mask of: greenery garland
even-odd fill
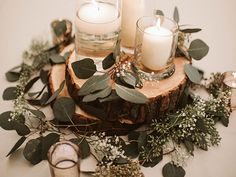
[[[132,176],[130,177],[144,176],[141,171],[139,164],[145,167],[153,167],[161,161],[164,155],[170,154],[172,158],[171,162],[166,164],[163,169],[163,177],[181,177],[186,175],[183,167],[187,159],[194,154],[194,147],[206,150],[211,146],[219,145],[220,140],[220,136],[214,125],[219,121],[228,126],[230,111],[230,90],[224,87],[221,74],[215,74],[203,84],[200,86],[207,90],[210,95],[208,99],[203,99],[197,96],[193,96],[189,90],[190,86],[186,89],[179,106],[178,110],[163,117],[159,117],[153,120],[152,123],[143,130],[131,132],[125,139],[115,136],[107,136],[103,133],[96,133],[90,136],[78,134],[76,127],[82,125],[75,125],[69,116],[67,119],[72,123],[69,126],[57,124],[57,120],[49,121],[41,109],[55,100],[64,86],[65,82],[63,82],[58,90],[51,96],[46,89],[48,82],[46,66],[65,62],[69,55],[69,52],[62,56],[59,53],[65,41],[53,47],[49,48],[48,42],[33,41],[29,50],[23,54],[24,62],[21,66],[14,68],[5,74],[8,81],[13,82],[18,81],[19,84],[15,87],[10,87],[5,90],[3,94],[3,100],[13,100],[14,104],[14,110],[5,112],[0,115],[0,126],[6,130],[15,130],[21,137],[9,152],[7,156],[13,154],[28,139],[23,151],[24,157],[33,164],[37,164],[46,158],[47,152],[51,145],[62,139],[67,139],[67,133],[63,130],[74,127],[74,139],[68,139],[80,147],[82,159],[86,158],[92,154],[98,162],[98,168],[93,172],[88,172],[100,177]],[[191,33],[200,31],[200,29],[182,29],[180,34],[177,54],[199,59],[205,56],[210,48],[201,40],[194,40],[187,51],[183,48],[185,39]],[[197,78],[196,75],[196,68],[187,66],[186,73],[190,80],[199,86],[200,76],[197,71]],[[31,88],[40,79],[45,86],[38,92],[29,92]],[[64,97],[57,99],[57,102],[62,101],[74,105],[73,100]],[[56,30],[66,33],[66,27],[63,21]],[[174,19],[178,22],[179,20],[177,8],[174,13]],[[94,149],[95,155],[91,152],[90,148]],[[199,45],[201,49],[197,52]],[[37,135],[35,139],[31,137]],[[157,11],[158,14],[163,12]],[[71,116],[74,112],[70,112]]]

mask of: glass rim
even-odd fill
[[[66,141],[61,141],[56,143],[51,146],[47,154],[47,158],[48,162],[50,165],[51,166],[54,168],[59,169],[69,169],[76,166],[79,161],[79,156],[78,156],[79,150],[80,149],[76,146],[78,145],[76,145],[70,141],[64,140]],[[50,157],[50,154],[53,154],[55,150],[57,147],[58,146],[63,144],[66,144],[72,147],[76,153],[77,154],[78,158],[77,161],[72,161],[75,162],[72,166],[66,167],[58,167],[52,163],[52,161]]]
[[[116,21],[116,20],[120,18],[121,15],[120,10],[119,8],[116,8],[118,12],[118,13],[117,17],[113,20],[106,22],[103,23],[89,22],[85,20],[81,19],[81,17],[79,15],[79,11],[81,8],[83,6],[87,4],[91,4],[92,3],[86,2],[82,4],[76,12],[76,18],[86,23],[93,24],[103,24],[103,25],[112,23]],[[115,5],[109,2],[103,2],[99,1],[97,2],[109,4],[115,7],[117,7]],[[121,0],[117,0],[119,1]]]
[[[146,27],[145,29],[141,29],[139,25],[139,24],[141,21],[141,20],[150,18],[154,18],[157,19],[157,17],[163,17],[163,18],[168,20],[168,21],[173,23],[176,28],[174,31],[170,31],[173,33],[169,35],[159,35],[162,37],[172,36],[176,35],[179,31],[179,27],[178,23],[174,20],[162,15],[155,15],[151,16],[145,16],[141,17],[137,20],[136,25],[137,29],[143,33],[149,35],[153,35],[147,32],[145,32]]]

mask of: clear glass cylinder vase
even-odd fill
[[[176,22],[163,16],[149,16],[140,18],[137,22],[136,34],[135,45],[135,64],[139,72],[141,77],[147,80],[160,80],[169,77],[174,73],[175,69],[174,59],[177,45],[178,41],[178,26]]]
[[[75,47],[76,55],[78,59],[86,58],[87,57],[96,59],[103,58],[113,51],[119,38],[121,22],[120,7],[120,0],[81,0],[80,5],[77,11],[75,21]]]
[[[48,156],[48,160],[50,168],[51,176],[54,177],[80,177],[80,154],[78,146],[69,141],[62,141],[55,144],[49,149]]]

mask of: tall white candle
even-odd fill
[[[158,25],[149,27],[144,30],[144,33],[142,47],[142,56],[141,61],[143,65],[149,69],[154,70],[158,70],[165,66],[168,60],[171,55],[171,52],[173,40],[173,34],[170,30],[160,26],[160,21],[158,20],[157,24]]]
[[[109,3],[101,2],[95,0],[91,0],[91,2],[90,3],[86,3],[80,7],[80,8],[77,13],[76,24],[75,24],[77,27],[81,32],[85,32],[89,34],[98,34],[96,35],[110,33],[116,31],[120,29],[120,16],[118,8],[113,5]]]
[[[144,16],[145,10],[145,6],[144,4],[145,0],[123,0],[122,3],[122,15],[121,34],[121,38],[122,46],[130,48],[133,48],[135,43],[136,24],[137,20],[141,17]]]

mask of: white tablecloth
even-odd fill
[[[50,34],[50,23],[53,19],[60,18],[66,18],[73,20],[77,6],[78,0],[0,0],[0,84],[0,94],[7,87],[12,85],[5,80],[4,74],[7,70],[21,62],[21,55],[23,50],[27,48],[33,38],[39,38],[48,39]],[[236,26],[236,13],[235,9],[236,5],[236,0],[197,0],[146,0],[150,9],[155,7],[157,9],[162,9],[166,15],[171,17],[174,6],[178,6],[180,12],[181,24],[190,24],[204,29],[201,33],[194,35],[193,38],[200,38],[207,42],[210,47],[210,51],[208,55],[205,59],[194,64],[202,68],[208,73],[216,71],[236,70],[236,34],[235,30]],[[222,138],[221,143],[219,147],[210,148],[208,152],[202,151],[197,151],[192,159],[189,160],[186,169],[186,177],[236,177],[236,111],[230,116],[230,123],[228,129],[221,125],[217,125],[219,131]],[[15,177],[19,176],[24,177],[49,177],[50,175],[47,162],[45,161],[33,167],[23,158],[21,150],[16,152],[12,157],[6,158],[5,156],[18,139],[18,135],[14,132],[4,130],[0,128],[0,177]],[[161,177],[161,170],[163,165],[169,160],[165,158],[161,163],[154,168],[143,168],[146,177]],[[12,109],[12,102],[7,102],[0,99],[0,113]],[[90,162],[83,162],[82,167],[91,166]]]

